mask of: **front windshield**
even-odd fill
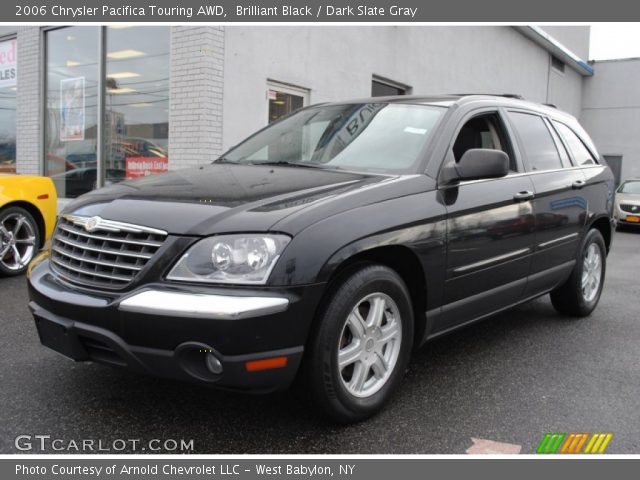
[[[400,104],[369,103],[320,106],[302,110],[263,130],[230,151],[223,157],[223,161],[246,164],[279,163],[391,173],[411,173],[419,161],[420,155],[445,108],[433,106]]]
[[[619,188],[618,192],[620,193],[631,194],[640,194],[640,181],[628,181],[630,182],[626,182]]]

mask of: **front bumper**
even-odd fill
[[[117,293],[94,292],[65,282],[51,273],[47,258],[32,266],[29,275],[30,306],[42,344],[76,361],[89,360],[126,368],[142,373],[236,390],[267,392],[287,387],[294,379],[302,358],[304,346],[315,310],[324,289],[323,284],[300,287],[281,288],[241,289],[160,283],[144,285],[133,291]],[[211,369],[211,360],[220,368]],[[269,359],[279,359],[275,362],[260,362]]]
[[[621,216],[615,219],[616,225],[635,226],[640,227],[640,222],[636,221],[629,221],[627,217],[628,216]]]
[[[640,217],[640,210],[636,213],[627,211],[621,209],[619,204],[616,204],[614,208],[614,219],[617,225],[623,225],[636,226],[640,227],[640,223],[637,219]]]

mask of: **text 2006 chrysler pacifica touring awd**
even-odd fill
[[[505,96],[472,95],[462,96],[382,98],[314,106],[297,111],[248,138],[211,165],[149,177],[97,190],[70,203],[61,216],[49,250],[42,253],[29,268],[30,304],[42,344],[76,360],[92,360],[177,379],[226,388],[266,392],[288,386],[298,374],[320,407],[339,422],[363,419],[379,410],[401,381],[412,350],[428,340],[532,298],[549,293],[558,312],[577,317],[589,315],[599,302],[612,233],[613,177],[577,120],[557,109]]]

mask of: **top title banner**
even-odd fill
[[[352,1],[348,0],[291,0],[282,2],[253,0],[240,1],[220,0],[209,2],[202,0],[128,0],[95,2],[90,0],[11,0],[0,2],[0,19],[5,23],[98,22],[171,22],[175,23],[204,22],[226,23],[233,22],[403,22],[566,22],[631,21],[640,19],[640,10],[635,2],[624,0],[611,0],[591,3],[563,0],[516,1],[512,0],[437,0],[393,0],[389,1],[373,0]]]

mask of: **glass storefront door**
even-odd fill
[[[127,28],[107,27],[105,123],[105,180],[110,183],[162,172],[168,170],[168,153],[169,63],[169,36],[167,27],[133,27]]]
[[[44,173],[55,182],[59,198],[74,198],[97,187],[97,112],[100,62],[99,49],[100,27],[82,27],[58,28],[47,32],[46,53],[47,64],[46,77],[45,142]]]

